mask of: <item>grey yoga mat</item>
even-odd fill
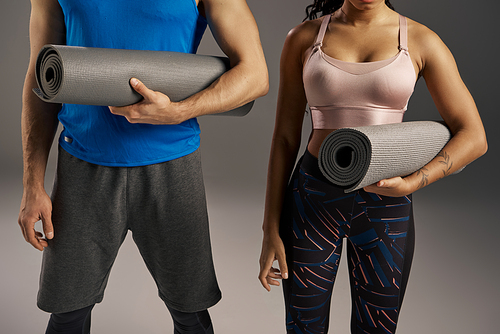
[[[324,176],[332,183],[344,188],[346,193],[357,190],[386,178],[411,174],[422,167],[430,161],[439,153],[449,140],[451,135],[449,130],[442,122],[434,121],[415,121],[391,124],[338,129],[329,134],[322,143],[319,153],[319,167]]]
[[[133,77],[138,78],[150,89],[164,93],[173,101],[180,101],[204,89],[229,69],[229,58],[222,57],[163,51],[132,50],[78,47],[59,45],[45,45],[38,54],[36,65],[36,78],[38,86],[34,91],[40,99],[47,102],[110,106],[123,106],[135,103],[142,99],[141,95],[134,91],[128,81]],[[244,116],[248,113],[253,105],[252,101],[240,107],[218,115]]]

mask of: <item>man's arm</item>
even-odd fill
[[[23,178],[24,191],[18,220],[26,241],[41,251],[48,244],[42,237],[42,233],[34,231],[34,226],[37,221],[42,220],[44,232],[47,238],[51,239],[54,235],[51,220],[51,214],[52,208],[51,201],[44,189],[44,176],[49,153],[58,126],[57,114],[61,106],[43,102],[31,91],[36,85],[35,73],[36,57],[43,44],[65,44],[65,35],[64,16],[57,0],[31,0],[30,33],[30,59],[23,90],[22,124],[23,160],[24,171]]]
[[[167,96],[158,92],[151,91],[135,78],[131,80],[132,87],[144,97],[142,101],[133,105],[125,107],[109,107],[112,113],[124,116],[132,123],[169,124],[178,124],[188,119],[204,115],[218,113],[233,109],[266,94],[268,90],[268,73],[257,26],[253,16],[245,0],[203,0],[204,7],[209,26],[220,48],[229,57],[231,68],[206,89],[180,102],[171,102]]]

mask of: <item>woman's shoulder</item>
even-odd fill
[[[408,27],[408,36],[409,42],[420,48],[431,48],[437,46],[442,43],[440,37],[432,30],[423,24],[407,17]]]
[[[449,51],[446,45],[436,33],[425,25],[411,19],[407,19],[408,25],[408,40],[409,52],[416,61],[420,68],[423,69],[430,60],[440,58],[447,55]]]
[[[308,47],[313,44],[319,31],[323,18],[323,17],[317,19],[305,21],[291,29],[288,33],[286,38],[287,42],[292,43],[295,45],[299,45],[303,46]]]

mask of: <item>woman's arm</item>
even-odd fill
[[[45,235],[49,239],[53,237],[53,231],[51,219],[52,208],[50,199],[44,189],[44,179],[46,166],[49,153],[56,131],[58,122],[57,115],[61,105],[42,102],[31,90],[36,87],[35,68],[37,55],[43,44],[65,44],[65,31],[64,16],[57,0],[31,0],[30,30],[30,60],[23,88],[22,123],[23,162],[24,169],[23,178],[24,189],[18,222],[26,240],[36,248],[40,250],[47,246],[47,242],[42,238],[42,233],[34,231],[34,225],[38,220],[42,220]]]
[[[282,52],[280,64],[280,83],[274,132],[272,141],[268,171],[266,196],[263,229],[264,233],[260,261],[260,268],[259,279],[266,290],[270,291],[270,285],[280,285],[276,279],[287,278],[288,272],[285,257],[284,247],[279,235],[279,225],[284,196],[288,181],[293,169],[299,149],[306,102],[302,79],[303,57],[306,48],[312,44],[314,36],[309,30],[314,30],[313,24],[307,23],[294,28],[287,36]],[[278,260],[280,270],[271,267],[274,261]]]
[[[452,137],[448,143],[434,159],[418,171],[404,178],[399,177],[382,180],[375,184],[364,188],[367,191],[389,196],[402,196],[413,192],[458,170],[484,154],[487,150],[487,143],[484,128],[474,101],[467,88],[461,78],[453,56],[448,48],[436,34],[424,26],[415,23],[411,25],[413,32],[410,36],[410,51],[413,57],[417,57],[421,75],[425,79],[427,87],[442,118],[450,129]]]

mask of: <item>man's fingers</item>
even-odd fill
[[[27,232],[25,228],[23,223],[22,222],[20,218],[18,221],[18,223],[20,227],[24,238],[26,242],[29,242],[29,237]]]
[[[52,222],[50,216],[47,220],[42,218],[43,230],[44,228],[44,234],[39,231],[35,230],[35,225],[36,221],[34,222],[26,222],[21,219],[19,220],[19,224],[21,228],[23,235],[24,239],[29,243],[35,248],[43,252],[43,248],[48,246],[47,239],[52,239],[54,235],[53,230]],[[27,219],[26,217],[22,219]],[[45,239],[44,237],[45,233]]]
[[[46,247],[42,245],[43,237],[40,232],[38,232],[33,229],[30,230],[26,231],[28,239],[27,240],[33,247],[41,251],[43,251],[43,247]],[[43,243],[46,244],[46,242]]]
[[[22,231],[23,236],[26,242],[30,243],[32,246],[39,250],[43,250],[43,247],[40,246],[36,233],[34,229],[34,224],[36,223],[29,221],[27,223],[27,218],[25,217],[20,217],[18,221],[19,224]]]
[[[53,238],[54,234],[51,217],[52,211],[52,203],[49,196],[44,191],[40,192],[36,191],[28,191],[23,194],[23,198],[18,219],[18,222],[21,228],[25,240],[38,250],[43,251],[43,248],[48,246],[47,239]],[[35,228],[36,223],[41,220],[42,221],[43,231],[45,234],[45,239],[41,231],[36,231]]]
[[[43,229],[45,236],[48,239],[52,239],[54,236],[53,223],[52,225],[51,215],[49,214],[48,213],[47,217],[42,217],[42,221]]]
[[[131,78],[130,80],[130,84],[134,90],[144,97],[146,99],[150,99],[151,95],[153,92],[148,88],[139,80],[135,78]]]
[[[37,241],[35,233],[34,226],[31,228],[23,227],[23,233],[25,237],[26,241],[32,244],[36,239]]]

